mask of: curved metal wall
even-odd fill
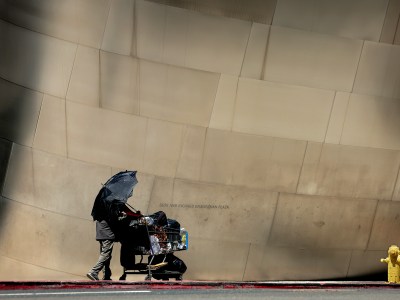
[[[389,245],[399,243],[400,216],[400,88],[400,53],[398,34],[399,2],[392,0],[325,1],[310,0],[228,1],[60,0],[56,1],[0,0],[0,162],[1,197],[0,208],[0,279],[82,279],[98,256],[90,210],[101,183],[118,170],[137,169],[139,183],[129,203],[146,214],[163,209],[170,218],[178,219],[190,234],[190,251],[178,254],[188,265],[187,280],[305,280],[353,277],[382,271],[387,267],[378,260],[385,256]],[[118,246],[113,261],[114,280],[119,277]]]

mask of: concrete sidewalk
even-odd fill
[[[155,280],[151,281],[103,281],[98,281],[0,281],[0,290],[57,289],[144,289],[142,288],[151,289],[326,289],[330,288],[334,289],[357,288],[386,288],[393,289],[400,288],[400,284],[390,284],[386,282],[378,281],[270,281],[246,282],[224,281],[159,281]]]

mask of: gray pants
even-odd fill
[[[114,243],[114,240],[101,240],[99,241],[100,245],[100,255],[98,261],[95,266],[91,269],[90,273],[95,274],[97,275],[104,267],[104,275],[106,278],[111,276],[111,273],[110,264],[112,256],[111,256]]]

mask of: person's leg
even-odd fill
[[[111,274],[111,271],[109,267],[114,241],[112,240],[104,240],[100,241],[100,255],[98,261],[95,266],[91,269],[87,275],[90,279],[94,280],[98,280],[98,274],[108,263],[108,269],[109,270]]]
[[[108,259],[105,261],[104,266],[103,273],[104,271],[103,278],[101,279],[106,280],[111,280],[111,277],[112,273],[110,267],[110,265],[112,257],[112,251],[111,251]]]

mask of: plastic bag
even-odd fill
[[[156,255],[161,254],[161,249],[160,245],[159,240],[155,235],[150,235],[151,253],[152,255]]]

